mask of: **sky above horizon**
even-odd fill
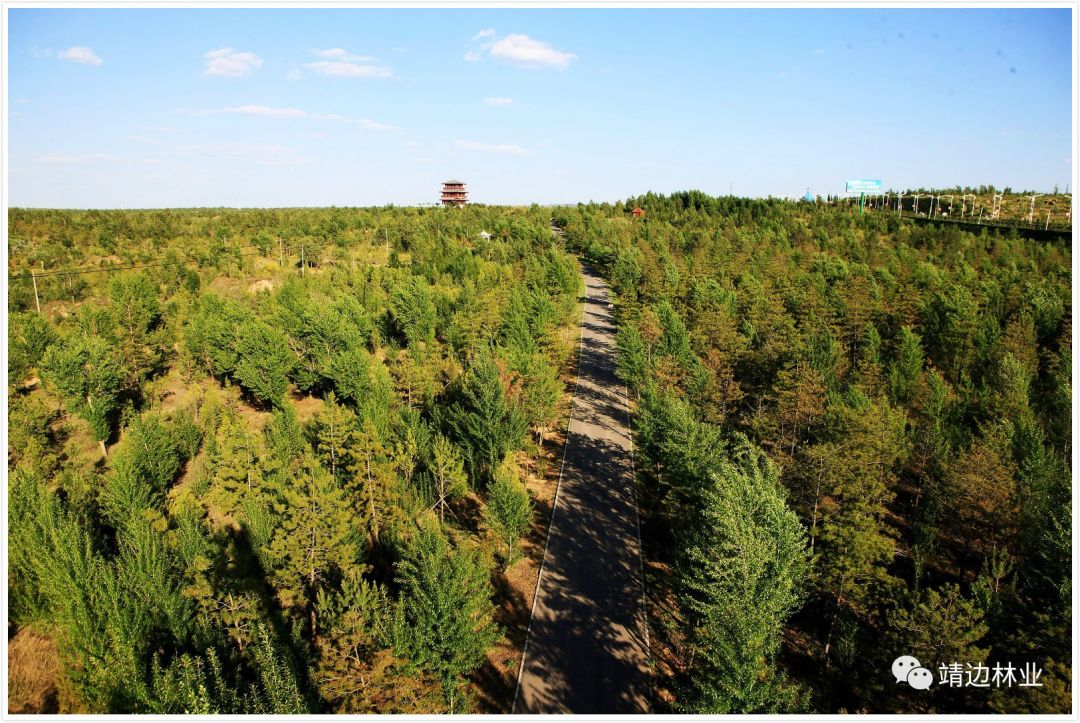
[[[435,202],[443,179],[467,181],[472,201],[495,204],[570,203],[696,189],[715,195],[792,196],[841,193],[848,178],[874,178],[895,189],[989,184],[1048,192],[1072,179],[1072,21],[1070,9],[171,9],[10,9],[8,17],[8,187],[11,206],[86,208],[225,206],[360,206]]]

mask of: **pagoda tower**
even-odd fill
[[[451,206],[464,207],[467,202],[467,193],[464,182],[456,180],[451,180],[442,183],[441,202],[443,206]]]

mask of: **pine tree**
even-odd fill
[[[160,666],[160,658],[156,658],[151,688],[155,692],[150,711],[157,714],[215,715],[246,713],[239,693],[227,678],[222,664],[215,650],[210,648],[202,655],[191,655],[185,654],[173,659],[165,669]]]
[[[680,704],[689,713],[751,713],[788,711],[797,704],[798,695],[774,666],[786,618],[796,609],[808,563],[804,533],[796,516],[786,507],[776,469],[766,456],[742,435],[736,435],[729,456],[710,477],[698,519],[692,530],[682,576],[685,609],[690,613],[687,632],[691,651],[690,685]]]
[[[390,596],[383,587],[367,580],[354,568],[343,577],[340,590],[323,589],[319,591],[316,608],[318,627],[324,632],[319,641],[319,659],[314,678],[323,698],[332,704],[338,713],[389,713],[388,699],[393,699],[393,689],[401,679],[400,663],[388,649],[392,611]]]
[[[888,384],[891,397],[897,403],[907,403],[913,396],[923,365],[923,357],[920,337],[909,327],[903,327],[900,331],[895,356],[888,369]]]
[[[422,279],[411,275],[407,280],[400,282],[397,288],[390,294],[389,305],[394,317],[404,337],[409,343],[434,341],[436,312],[433,296],[429,287]]]
[[[440,521],[445,521],[445,514],[449,501],[468,492],[468,480],[460,454],[449,439],[438,433],[432,445],[431,458],[428,463],[435,487],[436,499],[435,505],[439,511]]]
[[[259,400],[278,406],[284,404],[289,388],[288,376],[295,363],[295,358],[289,350],[284,335],[264,322],[254,321],[243,324],[237,332],[236,348],[239,356],[235,371],[236,379]]]
[[[398,567],[398,579],[402,592],[395,613],[393,635],[395,651],[412,665],[431,673],[439,680],[450,712],[460,712],[463,686],[467,675],[480,665],[487,650],[501,634],[492,619],[494,613],[488,572],[477,553],[462,547],[453,548],[435,523],[419,528]]]
[[[109,310],[115,325],[113,333],[126,374],[125,388],[136,390],[142,382],[159,364],[162,356],[160,338],[152,332],[161,319],[157,285],[144,273],[130,275],[120,275],[110,278],[108,291],[110,304]]]
[[[316,415],[311,424],[311,434],[314,439],[314,447],[323,465],[338,480],[344,479],[347,469],[355,463],[351,456],[350,444],[357,431],[356,415],[338,403],[336,395],[331,391],[326,397],[323,409]]]
[[[215,433],[213,449],[210,459],[212,471],[208,500],[226,514],[235,514],[245,501],[256,500],[265,494],[263,469],[260,462],[265,456],[258,439],[248,431],[242,419],[234,413],[227,413]]]
[[[102,455],[106,455],[105,443],[111,434],[114,413],[117,407],[124,373],[109,344],[100,337],[75,333],[47,348],[41,363],[42,376],[63,396],[70,411],[86,419],[101,447]]]
[[[1019,500],[1016,484],[1014,463],[1009,454],[1005,425],[996,425],[990,428],[948,467],[945,482],[948,493],[951,523],[961,539],[965,540],[968,552],[984,555],[995,546],[1007,546],[1015,533]]]
[[[311,706],[304,696],[300,689],[295,668],[295,663],[281,644],[275,640],[271,631],[264,625],[259,625],[256,630],[256,643],[253,648],[258,680],[254,690],[254,703],[250,712],[265,714],[303,714],[312,712]]]
[[[184,329],[183,334],[187,349],[198,366],[213,376],[220,377],[234,372],[239,361],[239,353],[237,344],[239,328],[252,316],[232,300],[226,300],[211,293],[202,293],[198,298],[194,309]]]
[[[377,543],[383,530],[389,522],[391,493],[393,486],[393,471],[389,461],[389,452],[373,423],[366,421],[353,435],[348,454],[354,461],[348,470],[351,476],[347,486],[359,517],[360,526],[366,529],[371,543]]]
[[[934,671],[938,665],[964,661],[980,661],[986,659],[987,650],[977,646],[989,630],[983,622],[983,612],[975,602],[962,596],[958,586],[949,584],[940,590],[928,589],[909,606],[896,609],[889,617],[889,627],[896,639],[895,649],[917,658],[923,666]]]
[[[526,422],[520,411],[508,403],[497,364],[490,353],[484,353],[476,358],[461,380],[460,399],[449,409],[448,422],[453,434],[463,446],[471,479],[475,482],[489,479],[494,469],[510,451],[517,447],[525,433]]]
[[[359,565],[359,553],[352,541],[353,516],[346,501],[345,493],[333,476],[326,472],[312,455],[308,454],[301,461],[292,477],[288,478],[279,490],[274,509],[279,521],[269,545],[268,555],[274,566],[272,575],[280,596],[287,605],[298,610],[306,608],[313,640],[317,634],[315,604],[318,591],[328,577]]]
[[[43,316],[35,313],[17,312],[9,315],[8,330],[8,374],[9,386],[16,386],[22,383],[34,368],[38,366],[48,346],[56,341],[56,333]]]
[[[644,340],[636,324],[632,323],[623,323],[619,327],[616,337],[616,341],[618,349],[617,370],[620,379],[638,395],[644,387],[649,367],[648,357]]]
[[[531,523],[532,513],[531,503],[527,490],[518,477],[516,471],[511,465],[505,463],[496,470],[493,481],[488,487],[488,504],[485,514],[486,521],[498,538],[506,547],[505,564],[504,569],[508,569],[514,562],[514,549],[517,542],[528,530]]]
[[[388,426],[387,414],[393,397],[391,380],[385,366],[377,362],[363,348],[347,348],[335,356],[330,365],[330,374],[334,382],[334,386],[340,398],[353,404],[360,418],[371,421],[381,430],[385,431]]]
[[[124,439],[115,452],[130,460],[137,475],[145,479],[157,496],[163,497],[166,490],[179,473],[182,461],[179,446],[171,428],[156,413],[146,413],[132,419],[125,431]]]
[[[511,369],[522,377],[523,389],[519,399],[519,406],[526,421],[534,430],[537,436],[538,455],[545,434],[554,418],[563,388],[556,369],[542,354],[537,352],[523,356],[515,353],[511,361]]]

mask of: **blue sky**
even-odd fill
[[[986,183],[1047,191],[1072,179],[1071,11],[1067,9],[227,9],[12,9],[8,9],[9,202],[16,206],[64,207],[301,206],[409,204],[436,200],[440,180],[465,179],[474,200],[489,203],[565,203],[696,188],[714,194],[793,196],[841,191],[846,178],[879,178],[892,188]]]

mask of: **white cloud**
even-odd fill
[[[354,122],[363,128],[371,130],[384,131],[398,131],[399,129],[395,126],[388,124],[378,122],[368,119],[358,119]]]
[[[503,97],[493,97],[484,99],[484,101],[487,105],[497,107],[508,106],[513,103],[512,99]]]
[[[290,81],[294,81],[299,80],[303,77],[301,71],[294,69],[285,75],[285,79]]]
[[[75,46],[59,53],[57,58],[83,64],[98,66],[102,65],[103,61],[100,57],[95,54],[91,48],[83,46]]]
[[[296,118],[305,117],[309,114],[303,110],[295,108],[276,108],[260,105],[242,105],[212,110],[203,110],[192,113],[197,116],[221,114],[235,114],[250,115],[274,118]]]
[[[84,153],[86,154],[63,155],[47,155],[37,156],[34,160],[38,163],[54,165],[86,165],[94,163],[112,163],[124,160],[122,157],[111,154],[99,153]]]
[[[471,42],[477,42],[485,38],[492,37],[496,36],[496,30],[488,28],[480,31],[471,38]]]
[[[520,146],[509,144],[492,144],[463,140],[455,140],[453,145],[457,148],[464,150],[508,155],[523,156],[529,155],[529,152]]]
[[[390,69],[383,66],[355,62],[341,61],[325,61],[325,60],[306,64],[306,67],[321,75],[341,77],[356,77],[385,78],[392,77],[393,73]]]
[[[344,49],[338,48],[332,48],[330,49],[312,49],[311,53],[317,56],[327,58],[343,58],[349,55]]]
[[[53,52],[50,48],[41,49],[34,46],[29,51],[32,57],[39,59],[42,58],[49,58],[53,56]]]
[[[495,42],[490,51],[491,56],[525,67],[539,67],[546,66],[564,69],[579,56],[575,54],[564,52],[555,49],[546,43],[531,38],[523,34],[511,34]]]
[[[177,149],[181,154],[192,155],[208,155],[220,158],[253,162],[264,165],[300,165],[310,162],[310,159],[300,154],[299,149],[280,145],[249,142],[224,142],[212,144],[197,144],[184,146]]]
[[[465,53],[463,57],[465,61],[472,62],[477,62],[481,60],[481,52],[471,51]]]
[[[32,101],[28,99],[17,99],[16,103],[21,105],[30,104]]]
[[[312,49],[311,52],[318,57],[356,63],[361,63],[374,62],[376,59],[370,56],[361,56],[353,55],[341,48],[332,48],[328,49]]]
[[[291,119],[304,118],[323,121],[330,121],[356,125],[369,130],[386,131],[398,131],[399,129],[395,126],[365,118],[353,118],[335,113],[310,112],[299,108],[287,107],[281,108],[250,104],[245,105],[212,109],[193,110],[179,109],[193,116],[203,116],[229,114],[246,115],[277,119]]]
[[[194,144],[182,146],[178,150],[184,153],[217,153],[231,155],[253,153],[282,153],[295,151],[295,148],[274,144],[268,144],[252,142],[224,142],[209,144]]]
[[[203,57],[207,60],[207,65],[204,71],[204,76],[243,77],[251,74],[254,70],[262,65],[263,60],[253,53],[237,51],[231,48],[220,48],[206,52]]]

